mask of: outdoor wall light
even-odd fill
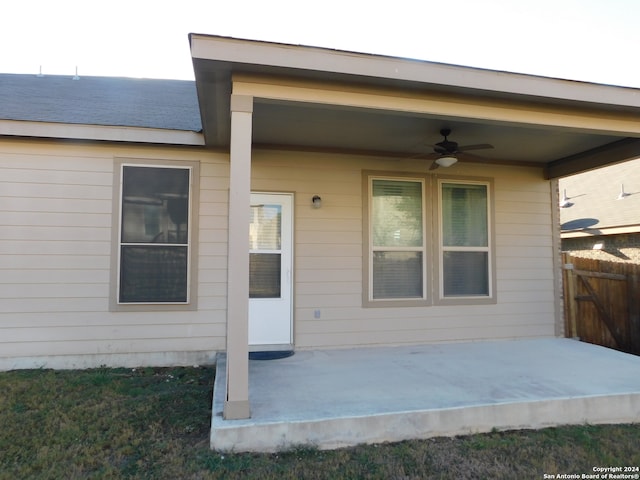
[[[320,196],[316,195],[315,194],[312,198],[312,206],[317,209],[321,208],[322,204],[322,200]]]
[[[621,190],[619,196],[618,194],[617,200],[622,200],[626,198],[626,197],[630,195],[629,193],[625,192],[623,183],[622,185],[621,183]]]
[[[453,165],[457,162],[457,158],[455,156],[451,155],[443,155],[435,160],[436,164],[437,164],[442,167],[449,167]]]
[[[559,203],[560,208],[568,208],[574,205],[571,201],[570,203],[570,197],[568,197],[566,193],[566,188],[564,191],[563,189],[563,194],[562,198]]]

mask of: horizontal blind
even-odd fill
[[[445,296],[476,296],[481,295],[485,296],[489,294],[488,265],[488,252],[458,252],[449,251],[444,253],[443,258],[443,269],[444,277],[443,288]]]
[[[422,181],[374,179],[371,185],[371,231],[372,247],[370,260],[372,276],[371,294],[373,299],[407,299],[424,297],[424,238]]]
[[[487,218],[487,185],[474,185],[442,184],[442,197],[443,245],[448,246],[488,246]]]
[[[443,297],[486,296],[490,295],[489,282],[489,241],[488,218],[488,186],[484,184],[442,182],[440,190],[441,197],[442,261],[442,293]]]
[[[250,236],[250,248],[253,250],[279,250],[281,247],[281,229],[282,213],[280,205],[251,205]]]
[[[415,247],[421,247],[423,242],[422,207],[422,184],[418,182],[383,180],[373,180],[372,198],[372,237],[374,246],[387,247],[391,246],[404,247],[410,246]]]

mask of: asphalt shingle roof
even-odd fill
[[[115,126],[126,126],[191,131],[201,131],[201,124],[195,82],[178,80],[142,79],[115,77],[80,77],[74,81],[73,76],[14,74],[0,74],[0,119],[45,122]]]

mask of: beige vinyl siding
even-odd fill
[[[259,152],[254,156],[253,181],[252,188],[256,190],[293,191],[295,195],[294,242],[294,343],[297,348],[307,348],[358,345],[359,341],[352,342],[337,340],[330,342],[323,340],[323,334],[330,331],[347,332],[353,308],[361,315],[362,263],[362,227],[361,170],[367,164],[337,155],[301,154],[293,152]],[[319,210],[311,207],[311,199],[316,193],[322,197],[322,206]],[[321,319],[314,319],[315,310],[320,310]],[[320,333],[309,332],[309,326],[318,328]]]
[[[227,269],[228,187],[229,165],[228,156],[207,154],[207,161],[201,160],[200,174],[201,176],[200,187],[199,232],[194,232],[198,239],[198,313],[205,323],[214,322],[216,329],[216,335],[211,338],[212,342],[209,348],[219,351],[224,350],[226,343],[226,310],[227,306],[226,293]]]
[[[295,286],[294,331],[296,348],[312,348],[435,342],[469,341],[489,339],[553,336],[555,322],[550,187],[537,169],[465,164],[461,163],[446,171],[447,176],[474,177],[492,177],[495,183],[495,228],[497,305],[362,308],[362,170],[390,172],[426,173],[429,165],[423,161],[393,160],[288,152],[257,152],[254,156],[252,189],[257,190],[292,191],[296,196],[295,225]],[[316,194],[322,197],[322,209],[311,209],[311,197]],[[429,276],[430,289],[435,279]]]
[[[0,369],[29,366],[80,367],[107,364],[167,364],[211,360],[214,353],[225,349],[226,322],[228,155],[195,148],[153,147],[110,144],[74,144],[4,139],[0,144],[0,364]],[[363,235],[362,171],[432,174],[424,161],[291,152],[255,151],[253,158],[252,190],[294,193],[294,342],[297,349],[532,337],[554,335],[553,257],[550,186],[536,169],[459,163],[446,171],[447,176],[492,178],[494,182],[497,304],[487,305],[364,308],[362,304]],[[168,312],[109,312],[114,158],[200,161],[200,184],[198,247],[198,311]],[[315,194],[322,196],[322,209],[313,209],[310,200]],[[429,276],[429,289],[436,279]]]
[[[53,367],[77,367],[96,366],[102,363],[130,365],[141,364],[211,361],[215,352],[224,349],[226,324],[226,202],[228,179],[228,157],[198,149],[144,147],[109,144],[69,144],[40,141],[4,141],[0,143],[0,307],[0,368],[44,366]],[[198,311],[187,312],[109,312],[109,289],[110,285],[113,170],[115,157],[133,159],[189,160],[201,162],[201,203],[195,210],[200,216],[199,246],[198,271]]]
[[[522,307],[524,313],[534,313],[541,316],[540,308],[548,314],[550,334],[553,334],[553,307],[556,294],[553,289],[554,273],[554,249],[551,220],[551,195],[550,184],[546,182],[536,182],[523,175],[519,170],[500,183],[503,188],[496,188],[496,224],[497,278],[501,295],[500,300],[505,306]]]

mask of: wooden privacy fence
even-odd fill
[[[611,262],[571,256],[569,253],[563,253],[563,267],[565,322],[565,333],[567,337],[576,337],[583,341],[604,346],[631,353],[640,354],[640,265],[620,262]]]

